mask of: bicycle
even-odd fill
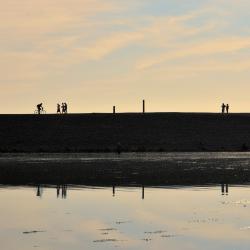
[[[41,111],[40,109],[40,114],[46,114],[46,110],[42,109]],[[37,108],[34,112],[34,114],[39,114],[38,110]]]

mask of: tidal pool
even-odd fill
[[[27,187],[0,186],[0,193],[1,206],[0,211],[0,235],[1,249],[8,250],[49,249],[57,250],[80,249],[154,249],[158,250],[173,249],[249,249],[250,241],[250,186],[219,186],[193,187],[178,186],[160,187],[103,187],[69,186],[49,186]]]

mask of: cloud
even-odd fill
[[[237,52],[241,50],[250,48],[250,37],[236,37],[232,38],[230,37],[228,38],[216,39],[212,39],[209,41],[206,40],[198,43],[184,44],[179,45],[179,47],[173,51],[167,52],[151,58],[145,59],[137,63],[136,67],[141,70],[146,69],[165,62],[186,57],[199,56],[215,55],[222,54],[227,53],[225,54]]]
[[[110,36],[105,37],[98,40],[94,42],[94,44],[88,47],[84,48],[80,48],[73,50],[74,54],[82,56],[83,61],[84,60],[99,60],[108,55],[121,48],[127,47],[128,45],[132,44],[137,43],[142,40],[144,36],[143,33],[137,32],[123,32],[121,33],[115,33]]]
[[[113,53],[119,49],[124,49],[131,45],[134,46],[140,46],[145,49],[146,54],[149,47],[166,47],[169,41],[175,41],[176,38],[182,39],[186,37],[197,35],[200,33],[203,33],[214,28],[214,23],[210,22],[200,27],[191,27],[186,25],[186,21],[187,22],[196,18],[200,16],[204,13],[208,12],[208,10],[203,10],[201,11],[194,11],[194,12],[179,16],[161,17],[150,18],[146,18],[149,24],[145,26],[141,26],[140,24],[136,24],[132,27],[130,27],[131,31],[115,32],[109,34],[105,34],[104,36],[97,39],[90,44],[92,45],[84,45],[84,47],[80,47],[72,50],[70,57],[82,62],[90,60],[100,60],[109,55]],[[122,22],[128,24],[127,19]]]
[[[83,0],[55,0],[51,1],[45,0],[35,0],[37,1],[25,0],[21,1],[15,0],[1,2],[0,17],[0,53],[1,51],[0,65],[3,73],[0,80],[2,84],[4,83],[39,80],[45,75],[49,73],[52,69],[67,67],[72,61],[67,62],[66,55],[76,47],[79,40],[83,40],[88,36],[95,25],[95,17],[100,14],[110,13],[119,11],[120,6],[113,1]]]

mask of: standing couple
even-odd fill
[[[223,102],[221,107],[222,109],[222,114],[223,114],[227,113],[228,115],[229,111],[229,104],[226,104],[226,106]]]
[[[58,104],[57,105],[57,114],[62,114],[60,113],[64,114],[67,114],[68,112],[68,106],[66,102],[64,103],[60,104],[62,105]]]

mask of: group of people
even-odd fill
[[[227,113],[228,115],[229,111],[229,104],[225,104],[223,102],[221,107],[222,109],[222,114],[223,114]]]
[[[67,114],[68,112],[68,106],[66,102],[62,103],[61,106],[58,102],[57,107],[57,114]]]
[[[59,104],[57,104],[57,114],[67,114],[68,112],[68,106],[66,102],[62,103],[61,105]],[[37,111],[36,109],[35,113],[40,114],[44,114],[45,112],[43,105],[43,103],[39,103],[38,105],[37,103]]]

